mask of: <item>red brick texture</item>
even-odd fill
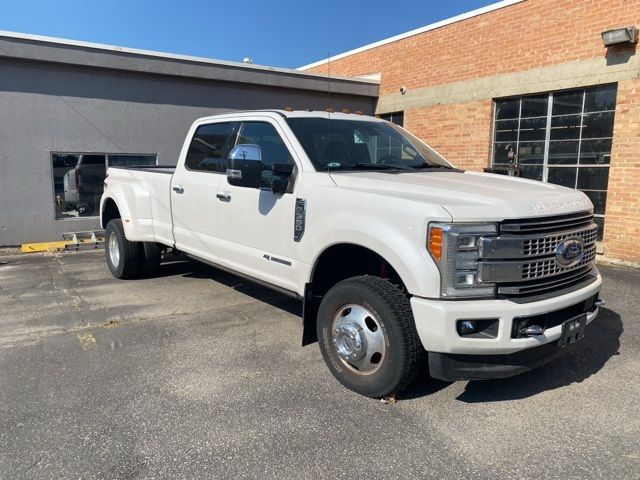
[[[353,76],[381,73],[381,96],[396,93],[402,84],[411,89],[422,88],[577,61],[604,57],[608,54],[626,51],[635,55],[635,48],[604,49],[600,33],[608,29],[632,25],[640,26],[640,0],[528,0],[517,4],[330,62],[332,75]],[[640,79],[619,81],[604,238],[607,257],[640,264],[640,248],[637,243],[640,233]],[[405,111],[405,126],[423,139],[460,168],[480,170],[490,163],[492,131],[492,100],[484,100],[417,108]],[[327,73],[326,64],[309,70]]]
[[[607,200],[605,234],[604,240],[607,256],[616,259],[640,263],[640,247],[638,243],[640,236],[640,79],[619,82],[614,129],[614,137]]]

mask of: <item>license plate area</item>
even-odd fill
[[[583,314],[562,322],[562,333],[558,343],[561,346],[565,346],[583,338],[586,326],[587,314]]]

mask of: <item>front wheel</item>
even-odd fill
[[[346,387],[368,397],[379,398],[400,392],[415,378],[424,361],[425,353],[418,336],[409,302],[404,293],[389,281],[373,276],[360,276],[341,281],[330,289],[324,297],[318,310],[317,329],[320,347],[324,359],[335,378]]]
[[[136,277],[139,274],[143,256],[142,246],[140,242],[132,242],[128,240],[125,235],[121,218],[109,221],[105,230],[105,250],[107,262],[110,271],[115,278],[122,279],[128,279]]]

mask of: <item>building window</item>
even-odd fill
[[[381,119],[386,120],[395,124],[401,127],[403,127],[404,119],[404,113],[405,112],[401,111],[399,112],[395,112],[378,115]]]
[[[599,226],[599,239],[602,239],[613,131],[617,86],[613,84],[582,89],[547,93],[516,98],[500,99],[495,101],[495,109],[492,165],[498,167],[516,163],[522,168],[523,177],[561,185],[580,190],[589,196],[594,205],[595,221]]]
[[[112,166],[145,166],[157,164],[157,155],[65,153],[53,153],[52,158],[52,166],[54,189],[54,205],[57,219],[97,216],[107,167]]]

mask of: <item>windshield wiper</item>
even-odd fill
[[[351,167],[358,169],[365,169],[394,170],[413,171],[416,170],[412,167],[400,165],[392,164],[370,163],[356,163]]]
[[[435,168],[450,169],[452,168],[444,165],[443,165],[427,163],[425,161],[425,163],[418,165],[412,165],[412,168],[417,169],[426,169]]]

